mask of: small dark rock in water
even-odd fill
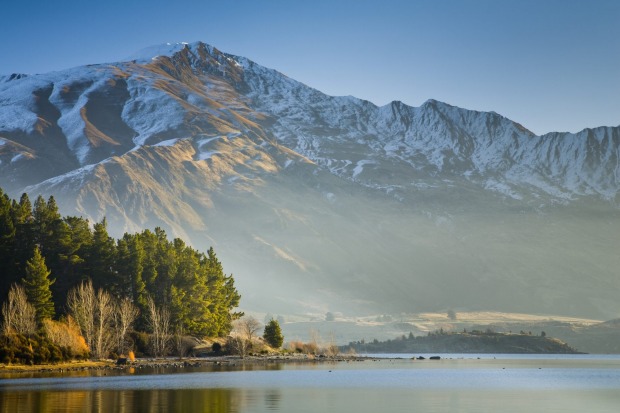
[[[439,360],[442,358],[439,356],[432,356],[431,355],[430,360]]]
[[[425,357],[421,356],[417,357],[417,360],[425,360]]]

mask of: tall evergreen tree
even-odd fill
[[[85,270],[86,259],[89,249],[92,244],[92,234],[88,220],[81,217],[67,216],[57,225],[61,227],[56,232],[58,236],[57,246],[52,246],[50,253],[57,259],[51,262],[58,264],[58,269],[50,265],[50,269],[56,278],[56,282],[52,285],[52,291],[54,298],[57,313],[61,313],[65,311],[65,301],[67,294],[71,289],[87,279],[87,273]],[[45,263],[49,263],[47,257]]]
[[[232,313],[232,309],[238,306],[240,300],[240,296],[234,286],[234,281],[232,276],[225,276],[222,265],[211,246],[207,252],[207,256],[203,258],[203,263],[206,267],[207,275],[207,280],[209,309],[212,319],[212,328],[208,335],[215,336],[224,336],[230,332],[232,328],[232,322],[242,316],[244,313]]]
[[[271,319],[267,324],[264,329],[263,339],[273,348],[276,349],[281,347],[283,343],[284,338],[281,331],[281,328],[277,320]]]
[[[145,284],[146,294],[153,297],[156,289],[155,285],[158,275],[156,258],[157,244],[157,238],[153,232],[147,229],[141,233],[135,235],[139,238],[142,249],[144,252],[144,260],[142,264],[142,279]]]
[[[27,261],[25,272],[27,276],[22,280],[26,290],[26,294],[30,303],[34,306],[38,323],[41,324],[44,319],[49,319],[53,317],[55,313],[50,286],[55,282],[49,278],[51,273],[48,269],[38,247],[35,247],[33,257]]]
[[[23,193],[18,203],[13,199],[12,206],[13,224],[15,228],[14,253],[14,257],[18,274],[24,267],[26,262],[30,257],[31,252],[35,246],[35,242],[32,232],[32,205],[27,194]]]
[[[109,236],[107,229],[107,222],[105,218],[100,222],[94,224],[93,233],[93,238],[88,259],[88,274],[92,277],[92,281],[95,289],[101,288],[105,288],[112,291],[116,294],[118,287],[118,282],[114,269],[114,263],[116,252],[116,245],[114,239]]]
[[[137,305],[142,312],[146,313],[148,304],[147,299],[146,284],[143,279],[144,263],[146,255],[143,244],[139,234],[129,234],[125,233],[122,239],[117,240],[117,251],[116,270],[119,276],[121,288],[120,296],[128,298]]]
[[[68,226],[60,214],[57,205],[53,196],[50,196],[47,202],[40,195],[35,201],[33,208],[32,233],[35,244],[38,245],[45,260],[48,269],[54,274],[57,279],[66,279],[65,275],[68,268],[66,260],[69,253],[71,240]],[[65,295],[67,290],[62,291],[58,291],[58,288],[65,287],[64,282],[52,288],[52,293],[56,295],[58,310],[62,311],[62,307]]]
[[[185,245],[183,241],[177,238],[173,242],[177,263],[174,284],[171,288],[171,309],[173,321],[179,325],[190,334],[200,336],[208,336],[212,326],[212,319],[209,308],[209,293],[207,285],[207,274],[204,267],[200,261],[200,253]]]
[[[49,260],[52,256],[58,260],[59,255],[67,248],[70,241],[68,225],[63,221],[54,198],[52,195],[46,203],[40,195],[36,200],[33,209],[32,218],[32,230],[35,243],[41,246],[42,252],[50,266]]]
[[[151,293],[159,303],[169,305],[171,288],[174,284],[174,278],[176,273],[177,259],[172,243],[168,240],[165,231],[159,227],[155,227],[155,234],[157,241],[157,246],[155,256],[157,275],[154,286],[156,290]]]
[[[15,229],[12,216],[12,211],[11,200],[0,188],[0,266],[3,270],[3,275],[0,279],[0,300],[4,299],[7,295],[10,287],[13,283],[17,281],[16,274],[17,272],[15,259],[14,255]]]
[[[13,201],[14,205],[13,210],[15,214],[15,218],[18,224],[26,222],[32,222],[32,204],[27,193],[23,193],[20,198],[19,202]]]
[[[11,252],[13,240],[15,233],[15,228],[13,223],[11,201],[9,197],[0,188],[0,257],[4,258],[8,254]]]

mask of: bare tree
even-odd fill
[[[113,347],[113,330],[112,325],[114,310],[114,304],[111,295],[107,292],[100,288],[96,293],[95,326],[95,347],[93,350],[96,358],[105,358]]]
[[[100,289],[95,293],[91,280],[81,284],[70,291],[68,295],[68,299],[67,303],[70,313],[78,325],[81,333],[85,340],[94,358],[103,358],[107,356],[112,347],[113,343],[112,324],[114,309],[112,298],[106,291]]]
[[[168,350],[170,339],[170,313],[166,307],[157,308],[153,299],[149,296],[147,304],[148,310],[148,322],[152,333],[151,346],[153,354],[156,357],[164,356]]]
[[[119,355],[124,355],[126,350],[126,337],[129,330],[139,315],[139,309],[127,298],[123,298],[116,304],[114,314],[115,339],[116,343],[117,351]]]
[[[95,296],[94,289],[90,280],[88,282],[84,282],[70,290],[67,297],[67,306],[71,315],[79,327],[81,333],[91,351],[93,350],[93,346],[95,333]]]
[[[252,348],[252,341],[260,329],[261,324],[258,320],[251,316],[246,316],[234,321],[232,334],[228,338],[226,345],[230,351],[239,355],[240,355],[243,359]]]
[[[183,359],[183,358],[195,345],[191,338],[185,335],[185,332],[182,326],[177,326],[174,333],[174,343],[175,349],[179,359]]]
[[[239,355],[243,358],[252,347],[252,340],[257,334],[261,326],[260,322],[251,316],[245,316],[234,322],[232,334],[228,337],[227,346],[233,352]]]
[[[34,307],[28,302],[26,293],[24,287],[14,283],[10,288],[7,302],[3,303],[2,310],[3,319],[2,330],[3,334],[8,334],[12,333],[28,335],[35,334],[37,329],[36,312]]]
[[[243,337],[233,332],[227,339],[226,346],[230,352],[239,355],[242,359],[247,355],[248,349],[248,341]]]
[[[262,325],[257,319],[251,316],[245,316],[238,320],[237,325],[238,330],[241,335],[249,342],[249,346],[251,349],[253,338],[256,336]]]

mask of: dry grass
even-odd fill
[[[289,352],[310,355],[323,355],[329,357],[337,356],[339,353],[339,349],[337,345],[332,341],[328,343],[324,344],[319,344],[319,340],[313,339],[307,343],[300,341],[292,341],[287,344],[286,348]]]
[[[0,364],[0,372],[24,372],[45,370],[52,369],[56,370],[61,369],[69,369],[92,368],[103,367],[113,365],[113,363],[109,361],[71,361],[62,363],[52,364],[26,365],[8,365]]]

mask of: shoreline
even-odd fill
[[[370,357],[351,355],[327,356],[316,356],[300,354],[287,354],[281,355],[247,356],[243,358],[239,356],[217,356],[174,358],[163,358],[159,359],[149,358],[138,358],[133,362],[128,362],[124,364],[118,364],[113,360],[79,360],[54,364],[26,365],[13,364],[9,365],[0,364],[0,374],[5,373],[37,373],[103,370],[116,370],[120,371],[134,368],[184,368],[220,365],[224,366],[228,365],[232,366],[245,363],[261,365],[275,363],[285,363],[296,362],[300,363],[325,362],[355,361],[371,360],[375,357]]]
[[[12,365],[0,364],[0,378],[4,374],[16,374],[82,372],[128,371],[132,369],[187,368],[239,366],[245,364],[264,365],[287,363],[326,363],[408,359],[414,361],[453,360],[453,358],[445,355],[453,355],[453,353],[438,353],[432,357],[430,353],[421,353],[425,356],[400,357],[398,353],[385,353],[391,357],[378,357],[374,355],[356,354],[343,354],[331,356],[301,354],[297,353],[287,354],[255,355],[243,357],[230,355],[193,357],[187,357],[180,359],[175,357],[165,358],[138,358],[134,361],[119,365],[116,360],[78,360],[54,364],[28,365]],[[554,354],[563,355],[582,355],[587,353],[575,353],[571,354],[559,353],[528,353],[523,355],[533,354],[550,355]],[[480,359],[479,355],[484,353],[470,353]],[[403,356],[409,356],[413,353],[403,353]],[[487,353],[491,354],[508,354],[506,353]]]

